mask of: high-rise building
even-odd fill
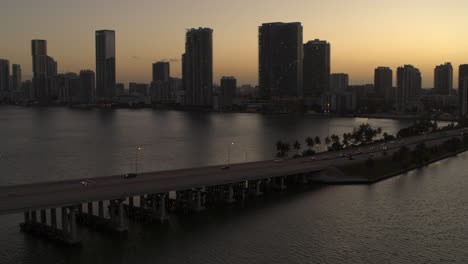
[[[458,86],[459,106],[459,113],[461,117],[467,117],[468,115],[468,64],[463,64],[459,66],[459,79]]]
[[[397,81],[396,102],[396,106],[399,111],[409,110],[415,106],[417,102],[418,96],[422,88],[422,80],[420,71],[416,68],[411,65],[405,65],[398,68],[397,71]]]
[[[451,63],[450,64],[449,62],[444,64],[436,66],[434,70],[434,87],[437,94],[445,95],[449,95],[452,92],[453,88],[453,69]]]
[[[1,96],[0,100],[5,98],[6,97],[10,90],[10,78],[9,61],[5,59],[0,59],[0,96]]]
[[[47,72],[47,76],[56,76],[58,73],[58,66],[57,62],[52,58],[54,57],[47,56]]]
[[[170,66],[169,62],[160,61],[160,62],[153,63],[152,71],[153,79],[152,81],[154,82],[159,81],[165,82],[169,82],[170,78]]]
[[[348,87],[349,83],[349,78],[348,74],[342,73],[335,73],[330,75],[330,92],[335,93],[344,93]]]
[[[32,46],[33,81],[32,98],[33,100],[37,100],[39,104],[44,105],[49,103],[48,85],[47,72],[47,44],[46,40],[32,40],[31,44]]]
[[[237,81],[236,78],[232,77],[222,77],[221,82],[219,98],[219,106],[222,108],[229,108],[233,106],[234,100],[236,96],[237,85]]]
[[[200,28],[196,29],[189,29],[186,33],[186,38],[185,53],[183,56],[183,80],[184,84],[186,105],[197,106],[211,106],[213,93],[213,51],[212,38],[213,30],[209,28]]]
[[[375,94],[380,97],[385,97],[386,94],[391,93],[388,91],[391,91],[393,87],[393,74],[392,70],[388,67],[379,67],[375,69],[374,76],[374,82]]]
[[[303,30],[301,23],[295,22],[293,23],[266,23],[259,27],[259,81],[261,97],[268,99],[274,97],[301,97],[303,89]]]
[[[12,87],[14,91],[18,91],[21,90],[22,81],[22,77],[21,66],[18,64],[13,64],[12,67]]]
[[[107,103],[112,102],[116,94],[115,92],[116,78],[116,70],[115,47],[115,31],[111,30],[99,30],[95,32],[96,60],[96,102],[102,102]]]
[[[80,93],[79,95],[81,103],[89,104],[93,102],[94,101],[95,83],[95,73],[91,70],[83,70],[81,71],[80,72]]]
[[[324,93],[329,91],[330,83],[330,44],[326,41],[315,39],[304,44],[303,49],[304,56],[303,59],[303,93],[304,97],[310,97],[319,96]]]

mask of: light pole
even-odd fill
[[[139,173],[138,172],[138,152],[143,148],[139,147],[138,147],[135,154],[136,154],[135,159],[135,174]]]
[[[234,145],[234,142],[233,142],[229,144],[228,147],[228,165],[230,165],[230,157],[231,145]]]

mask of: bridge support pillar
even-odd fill
[[[104,203],[103,201],[99,201],[98,204],[98,216],[102,218],[104,218]]]
[[[36,211],[32,211],[31,214],[31,221],[33,224],[37,223],[37,215]]]
[[[70,231],[69,236],[70,234],[70,240],[74,242],[74,241],[78,241],[77,236],[76,216],[77,211],[78,211],[76,207],[70,207],[69,210],[70,211],[69,213]]]
[[[134,207],[134,198],[135,197],[131,196],[129,198],[129,205],[130,207]]]
[[[61,210],[61,220],[62,230],[64,233],[68,233],[69,229],[68,216],[67,209],[66,207],[62,207]]]
[[[52,226],[53,228],[57,228],[57,219],[56,210],[57,209],[54,208],[50,209],[51,227]]]
[[[194,195],[194,200],[192,204],[193,204],[192,209],[197,212],[203,211],[205,208],[202,203],[202,198],[203,200],[201,189],[199,189],[199,188],[195,190]]]
[[[28,211],[24,213],[24,223],[29,224],[31,223],[31,216],[29,211]]]
[[[226,203],[231,204],[236,202],[236,200],[234,198],[234,188],[232,184],[230,184],[229,186],[228,184],[227,190],[227,194]]]
[[[47,224],[46,210],[40,210],[40,214],[41,224]]]
[[[89,202],[87,206],[87,213],[91,215],[93,215],[93,203],[91,202]]]

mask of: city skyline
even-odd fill
[[[240,83],[258,84],[258,25],[270,22],[301,22],[304,29],[304,42],[318,38],[329,42],[332,48],[331,73],[344,72],[350,75],[350,84],[372,83],[374,69],[379,66],[388,66],[394,70],[401,65],[410,64],[421,69],[424,88],[433,88],[434,66],[450,61],[455,66],[468,62],[468,51],[464,48],[467,38],[459,34],[465,23],[461,7],[468,5],[459,1],[447,1],[441,4],[434,1],[424,1],[424,6],[417,10],[420,0],[405,4],[406,8],[400,8],[396,2],[375,4],[368,1],[358,1],[351,4],[336,0],[318,7],[315,2],[295,1],[295,5],[273,2],[276,8],[267,15],[260,12],[264,6],[260,0],[246,9],[241,2],[232,3],[231,12],[217,12],[221,6],[212,1],[202,1],[196,5],[189,3],[183,6],[165,1],[141,1],[137,8],[121,2],[115,4],[114,16],[94,16],[108,2],[104,0],[91,8],[83,7],[73,13],[67,9],[59,10],[64,5],[57,1],[49,0],[43,13],[32,13],[36,8],[35,3],[25,7],[24,2],[7,3],[0,13],[14,24],[29,24],[20,32],[13,31],[5,24],[0,27],[0,32],[10,40],[0,48],[1,56],[13,63],[22,65],[23,79],[31,79],[31,63],[28,54],[30,39],[47,39],[49,52],[59,64],[59,72],[78,72],[82,69],[94,69],[94,31],[106,28],[116,31],[117,82],[151,82],[151,63],[162,60],[171,61],[171,71],[174,77],[181,77],[181,55],[184,49],[184,28],[213,27],[214,81],[225,75],[236,76]],[[172,14],[180,18],[162,27],[156,26]],[[40,27],[27,22],[34,18],[47,18]],[[146,17],[149,11],[168,13],[155,18]],[[203,16],[191,17],[186,14],[197,10]],[[133,19],[129,22],[124,18],[138,14],[138,19]],[[438,23],[439,15],[445,19],[443,24]],[[61,20],[62,16],[69,16],[71,21]],[[72,19],[83,16],[79,24]],[[408,27],[407,23],[414,23],[417,27]],[[11,16],[23,12],[23,16]],[[352,21],[358,15],[360,21]],[[436,36],[432,31],[440,32]],[[51,16],[50,12],[58,13]]]

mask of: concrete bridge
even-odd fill
[[[312,159],[308,157],[281,161],[275,160],[230,165],[228,169],[223,166],[214,166],[168,171],[141,173],[135,178],[125,178],[121,175],[64,181],[0,187],[0,215],[20,213],[24,213],[24,222],[20,224],[21,230],[70,244],[75,244],[81,242],[77,233],[77,223],[101,231],[121,233],[127,231],[126,218],[147,222],[166,222],[172,213],[196,212],[215,206],[247,201],[265,193],[281,191],[292,186],[304,186],[314,181],[314,177],[331,167],[362,162],[368,158],[370,154],[377,156],[385,151],[390,154],[404,145],[411,147],[420,142],[437,144],[449,137],[459,136],[465,130],[454,130],[447,133],[422,136],[396,140],[384,150],[380,148],[381,144],[336,152],[318,154]],[[354,159],[350,160],[346,156],[352,154]]]

